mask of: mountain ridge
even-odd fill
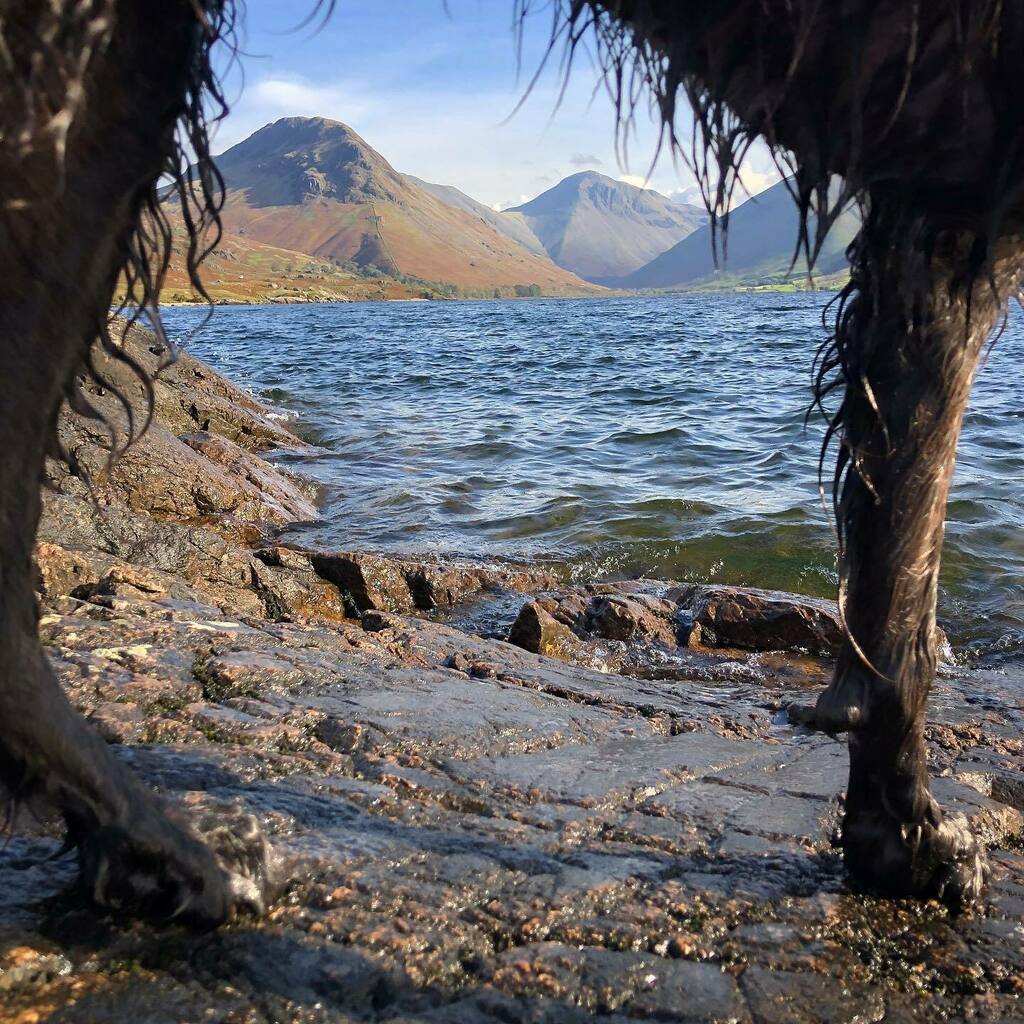
[[[554,262],[590,281],[625,275],[640,267],[696,230],[708,219],[703,209],[676,202],[658,192],[613,179],[597,171],[585,170],[569,176],[528,202],[505,211],[505,215],[518,217],[539,239]]]
[[[409,176],[403,175],[347,125],[325,118],[291,118],[274,121],[216,158],[225,182],[224,226],[227,231],[278,248],[297,251],[340,264],[349,263],[397,277],[450,284],[469,294],[518,294],[524,290],[546,294],[598,294],[600,289],[525,247],[473,214],[444,202]]]
[[[348,125],[325,118],[290,117],[268,124],[215,159],[225,179],[224,238],[208,262],[206,280],[216,301],[309,301],[359,298],[499,297],[532,295],[579,296],[602,294],[605,287],[623,290],[661,290],[789,285],[798,218],[795,206],[782,182],[739,205],[730,215],[728,261],[716,269],[706,212],[653,191],[618,181],[593,170],[576,172],[523,205],[499,213],[451,185],[435,184],[397,170]],[[831,233],[815,269],[821,277],[846,268],[845,248],[859,226],[855,214],[845,212]],[[173,301],[189,301],[191,288],[184,270],[184,251],[176,245],[166,289]],[[599,274],[601,266],[634,267],[627,273]]]
[[[536,255],[548,256],[542,243],[522,219],[498,211],[474,199],[454,186],[428,182],[413,175],[405,175],[443,202],[479,218],[492,227],[511,238]]]
[[[799,214],[785,181],[781,181],[732,209],[729,217],[726,259],[716,269],[710,225],[705,225],[629,275],[601,279],[607,287],[641,290],[691,288],[705,286],[743,286],[784,283],[806,272],[806,262],[800,259],[791,267],[799,233]],[[815,275],[824,276],[843,271],[847,266],[845,250],[859,228],[859,219],[853,210],[848,209],[839,216],[828,235],[815,266]]]

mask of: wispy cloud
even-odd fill
[[[627,184],[633,185],[635,187],[643,189],[651,188],[650,179],[646,176],[627,174],[619,174],[618,180]]]
[[[503,212],[526,203],[532,198],[524,193],[517,199],[500,202],[493,205],[493,209],[497,212]]]
[[[576,152],[569,159],[570,165],[578,167],[588,167],[601,166],[605,163],[601,158],[595,155]]]

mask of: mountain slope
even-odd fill
[[[780,182],[735,208],[729,218],[727,259],[721,269],[715,269],[710,227],[706,225],[630,275],[614,279],[606,279],[604,283],[631,289],[675,288],[715,283],[725,285],[752,284],[781,281],[787,277],[798,235],[798,212],[784,181]],[[859,222],[854,211],[846,211],[834,224],[816,264],[815,273],[823,276],[846,268],[845,249],[858,230]],[[794,273],[803,273],[806,265],[800,260]]]
[[[389,274],[452,284],[466,292],[490,295],[496,290],[506,293],[533,286],[545,294],[589,294],[597,290],[542,256],[538,256],[469,212],[450,206],[395,169],[347,126],[325,118],[285,118],[263,128],[216,159],[226,183],[225,230],[272,246],[307,253],[327,261],[349,262]]]
[[[505,212],[505,216],[517,218],[539,238],[547,252],[556,263],[590,280],[623,276],[637,269],[699,228],[708,218],[704,210],[674,202],[654,190],[642,189],[592,171],[586,171],[571,176],[528,203]]]
[[[453,186],[430,183],[411,175],[404,176],[448,205],[477,217],[493,228],[537,255],[546,256],[547,254],[543,244],[521,218],[497,211],[472,198]]]
[[[384,275],[355,272],[351,265],[339,266],[305,253],[273,247],[239,235],[225,233],[220,242],[203,263],[201,274],[207,293],[214,302],[244,303],[363,300],[420,298],[435,295],[431,289],[398,281]],[[176,235],[162,293],[162,302],[196,302],[203,300],[193,291],[186,269],[187,245],[179,220],[172,218]]]

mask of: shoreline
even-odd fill
[[[993,1011],[1010,1020],[1024,988],[1018,933],[1024,926],[1024,719],[1017,676],[949,667],[933,694],[928,734],[936,794],[947,809],[963,811],[993,846],[994,875],[983,908],[957,921],[936,905],[896,904],[850,893],[830,837],[840,813],[847,758],[844,744],[791,726],[783,710],[790,699],[810,699],[826,678],[838,628],[829,602],[741,589],[642,580],[567,586],[535,567],[304,549],[279,543],[287,524],[316,514],[310,487],[263,459],[261,453],[304,445],[272,411],[185,352],[157,384],[157,416],[151,431],[106,475],[102,428],[68,415],[61,423],[62,441],[92,473],[97,509],[83,480],[52,463],[37,554],[45,647],[69,697],[144,778],[190,808],[239,802],[256,814],[293,867],[290,892],[268,918],[197,937],[176,927],[110,923],[62,893],[74,865],[32,867],[59,848],[54,824],[19,815],[1,865],[8,925],[0,952],[0,985],[10,1018],[74,1006],[72,1019],[131,1023],[140,1019],[307,1020],[320,1011],[359,1020],[569,1021],[687,1015],[689,1020],[789,1020],[882,1018],[933,1020]],[[152,335],[136,328],[128,344],[147,367],[159,360]],[[90,396],[114,422],[125,423],[110,394]]]
[[[329,297],[267,297],[248,299],[214,298],[212,305],[218,306],[257,305],[261,306],[284,305],[344,305],[362,303],[414,303],[560,301],[599,300],[657,297],[670,297],[674,295],[726,294],[810,292],[828,294],[838,291],[845,282],[829,282],[809,287],[789,282],[768,284],[730,285],[701,284],[675,289],[652,289],[633,291],[608,289],[596,294],[591,293],[575,295],[481,296],[476,297],[435,295],[428,297],[363,297],[359,298]],[[161,307],[186,308],[202,308],[210,305],[203,301],[168,300],[160,302]]]

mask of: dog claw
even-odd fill
[[[277,883],[278,860],[253,817],[227,808],[222,812],[204,815],[195,832],[162,814],[132,830],[108,826],[85,837],[79,848],[82,878],[96,904],[115,909],[133,909],[144,915],[164,920],[185,919],[203,925],[216,925],[234,919],[239,913],[264,913]]]

